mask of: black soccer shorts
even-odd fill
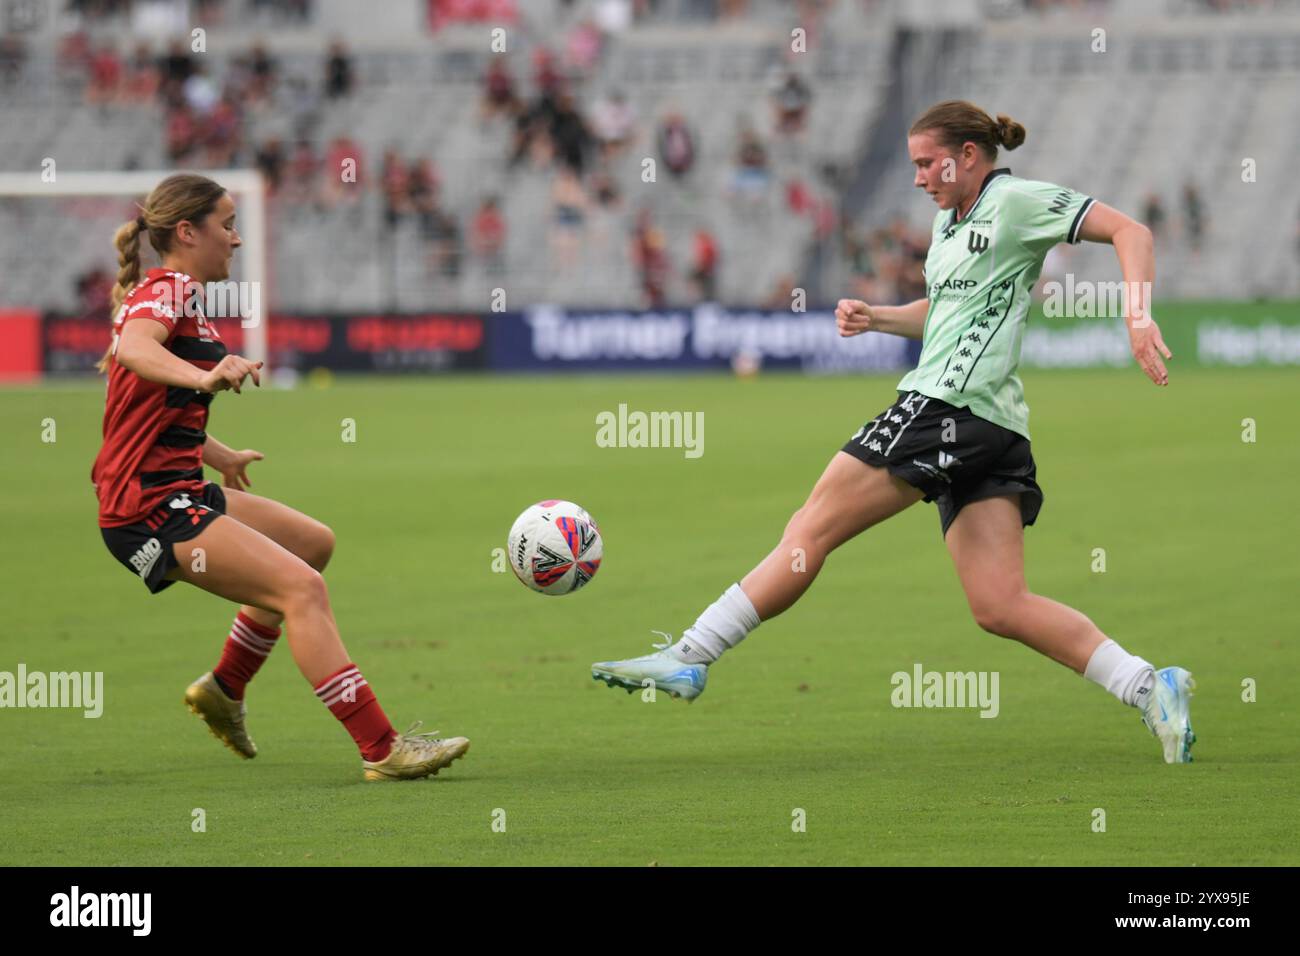
[[[141,578],[151,593],[158,593],[176,582],[165,579],[165,575],[180,564],[173,552],[173,545],[192,539],[226,510],[226,498],[221,486],[207,481],[198,495],[188,491],[172,494],[141,522],[121,527],[101,528],[103,539],[110,552],[130,571]]]
[[[1019,493],[1022,525],[1033,525],[1045,497],[1038,484],[1029,439],[941,400],[913,392],[899,392],[899,400],[866,424],[841,449],[868,464],[883,468],[925,493],[924,501],[937,503],[944,536],[961,509],[968,503],[1001,495]]]

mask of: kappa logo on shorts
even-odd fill
[[[182,494],[171,500],[168,505],[175,510],[185,509],[186,514],[190,516],[190,523],[197,526],[202,520],[200,516],[211,511],[209,507],[201,504],[195,505],[187,494]]]

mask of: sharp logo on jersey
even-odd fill
[[[145,544],[130,557],[129,562],[142,579],[146,577],[162,554],[162,547],[157,538],[150,538]]]
[[[972,289],[978,284],[976,280],[970,279],[949,279],[932,284],[932,292],[936,294],[942,291],[949,290],[963,290]]]
[[[973,230],[969,232],[968,245],[968,250],[973,254],[978,255],[989,248],[989,236],[978,233]]]
[[[1072,196],[1072,192],[1068,190],[1063,190],[1054,197],[1051,207],[1049,206],[1049,212],[1055,214],[1062,214],[1068,205]]]

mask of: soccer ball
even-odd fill
[[[592,579],[600,566],[603,554],[603,541],[595,520],[582,508],[570,501],[544,500],[527,508],[514,523],[508,535],[507,548],[512,568],[519,579],[532,590],[549,595],[563,595],[578,590]]]

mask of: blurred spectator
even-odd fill
[[[1186,182],[1183,191],[1183,205],[1187,239],[1189,245],[1193,251],[1199,251],[1204,230],[1203,208],[1199,193],[1192,182]]]
[[[180,39],[173,39],[169,44],[167,53],[162,57],[160,64],[161,77],[160,94],[167,102],[177,102],[181,97],[181,91],[195,70],[195,64],[187,46]]]
[[[586,77],[599,60],[603,46],[603,37],[601,32],[590,18],[583,18],[566,37],[565,64],[571,77],[580,80]]]
[[[805,81],[795,71],[788,71],[773,93],[772,100],[774,109],[776,130],[778,134],[786,136],[795,136],[803,132],[807,112],[811,99],[811,90]]]
[[[320,159],[310,141],[306,139],[300,139],[296,144],[285,168],[281,193],[288,204],[304,205],[313,202],[317,197],[317,176],[320,166]]]
[[[585,166],[586,158],[592,137],[582,116],[578,113],[574,100],[570,94],[563,92],[558,97],[554,114],[551,120],[549,131],[557,159],[577,175],[581,175]]]
[[[103,104],[114,102],[118,97],[123,76],[123,65],[112,43],[106,41],[95,48],[89,59],[89,81],[86,88],[86,99],[88,103]]]
[[[611,95],[598,101],[592,109],[591,126],[594,137],[600,147],[602,159],[612,158],[633,142],[635,114],[622,91],[614,91]]]
[[[225,168],[234,165],[234,160],[241,146],[241,132],[242,116],[237,102],[232,95],[223,95],[203,122],[201,134],[205,151],[205,163],[212,168]]]
[[[342,41],[335,40],[330,45],[325,70],[324,92],[327,99],[338,99],[347,97],[351,94],[354,82],[352,62]]]
[[[538,45],[533,52],[534,84],[539,93],[545,96],[555,97],[560,91],[563,78],[557,65],[555,56],[547,47]]]
[[[256,151],[255,164],[267,181],[268,191],[273,195],[277,194],[282,184],[285,160],[282,141],[277,138],[272,138],[263,143]]]
[[[1148,227],[1156,238],[1160,238],[1163,232],[1166,215],[1162,203],[1157,194],[1153,192],[1146,196],[1143,207],[1142,220]]]
[[[498,275],[504,271],[504,254],[506,238],[506,227],[495,196],[487,196],[482,202],[474,217],[471,227],[471,249],[474,256],[483,263],[486,272],[490,275]]]
[[[646,308],[660,308],[667,304],[667,285],[670,273],[670,267],[664,235],[653,223],[648,209],[642,209],[638,215],[632,237],[631,256],[638,273]]]
[[[332,140],[327,148],[322,182],[321,201],[326,210],[341,205],[351,207],[360,203],[364,182],[360,146],[348,136],[340,136]]]
[[[575,265],[584,230],[588,201],[578,176],[570,168],[562,168],[553,181],[551,192],[552,226],[550,232],[551,260],[557,270],[568,273]]]
[[[382,161],[380,175],[380,186],[384,201],[384,221],[390,229],[395,229],[401,219],[409,210],[408,168],[395,151],[389,148],[385,153]]]
[[[444,277],[455,278],[461,274],[462,239],[460,226],[454,215],[443,209],[434,201],[432,205],[420,213],[421,234],[430,245],[429,266],[435,273]]]
[[[841,226],[841,252],[853,275],[852,292],[869,303],[896,304],[913,301],[926,295],[923,267],[929,243],[929,233],[911,228],[903,217],[895,216],[887,226],[863,233],[848,224]]]
[[[288,95],[287,111],[291,128],[299,135],[309,135],[319,122],[323,98],[317,85],[304,76],[293,75],[288,77],[285,84]]]
[[[616,180],[607,168],[603,166],[592,175],[590,182],[591,192],[601,209],[616,210],[621,203],[621,197]]]
[[[696,230],[693,236],[691,266],[689,277],[697,300],[706,301],[714,301],[716,296],[716,275],[718,255],[715,239],[707,229],[701,228]]]
[[[277,63],[259,40],[253,44],[250,54],[248,64],[250,79],[248,94],[252,100],[259,102],[269,99],[274,94],[277,77]]]
[[[422,158],[411,163],[407,180],[407,186],[410,207],[420,221],[426,227],[430,217],[438,207],[441,181],[431,159]]]
[[[80,90],[87,81],[91,56],[90,39],[84,31],[77,30],[62,37],[59,42],[57,56],[57,71],[63,85],[68,88]]]
[[[170,109],[167,113],[164,138],[167,157],[172,165],[181,165],[188,160],[196,146],[199,128],[197,121],[188,105],[183,103]]]
[[[665,116],[658,131],[658,148],[661,159],[669,173],[676,179],[681,179],[691,170],[695,157],[694,138],[682,115],[675,111]]]
[[[770,178],[766,150],[757,134],[749,125],[745,124],[741,129],[738,139],[735,162],[730,188],[732,195],[751,205],[755,205],[765,200]]]
[[[128,100],[134,102],[147,102],[153,99],[158,93],[161,78],[158,64],[152,53],[149,44],[145,41],[139,41],[135,48],[127,71],[125,83],[125,95]]]
[[[483,78],[483,93],[481,112],[481,119],[487,121],[499,115],[514,117],[522,107],[515,91],[515,80],[507,68],[504,57],[494,55]]]
[[[20,77],[27,57],[27,51],[23,39],[15,33],[10,33],[0,37],[0,83],[7,87],[16,84]]]
[[[182,87],[182,94],[186,103],[200,121],[204,121],[209,113],[214,109],[221,95],[216,84],[206,74],[206,68],[200,64],[193,71]]]
[[[79,316],[85,318],[98,318],[107,315],[109,310],[111,293],[115,283],[115,276],[111,275],[102,267],[96,266],[81,274],[74,281]]]
[[[548,167],[554,154],[548,131],[556,111],[555,101],[548,95],[543,95],[516,115],[516,125],[511,157],[508,166],[512,169],[527,156],[535,167]]]

